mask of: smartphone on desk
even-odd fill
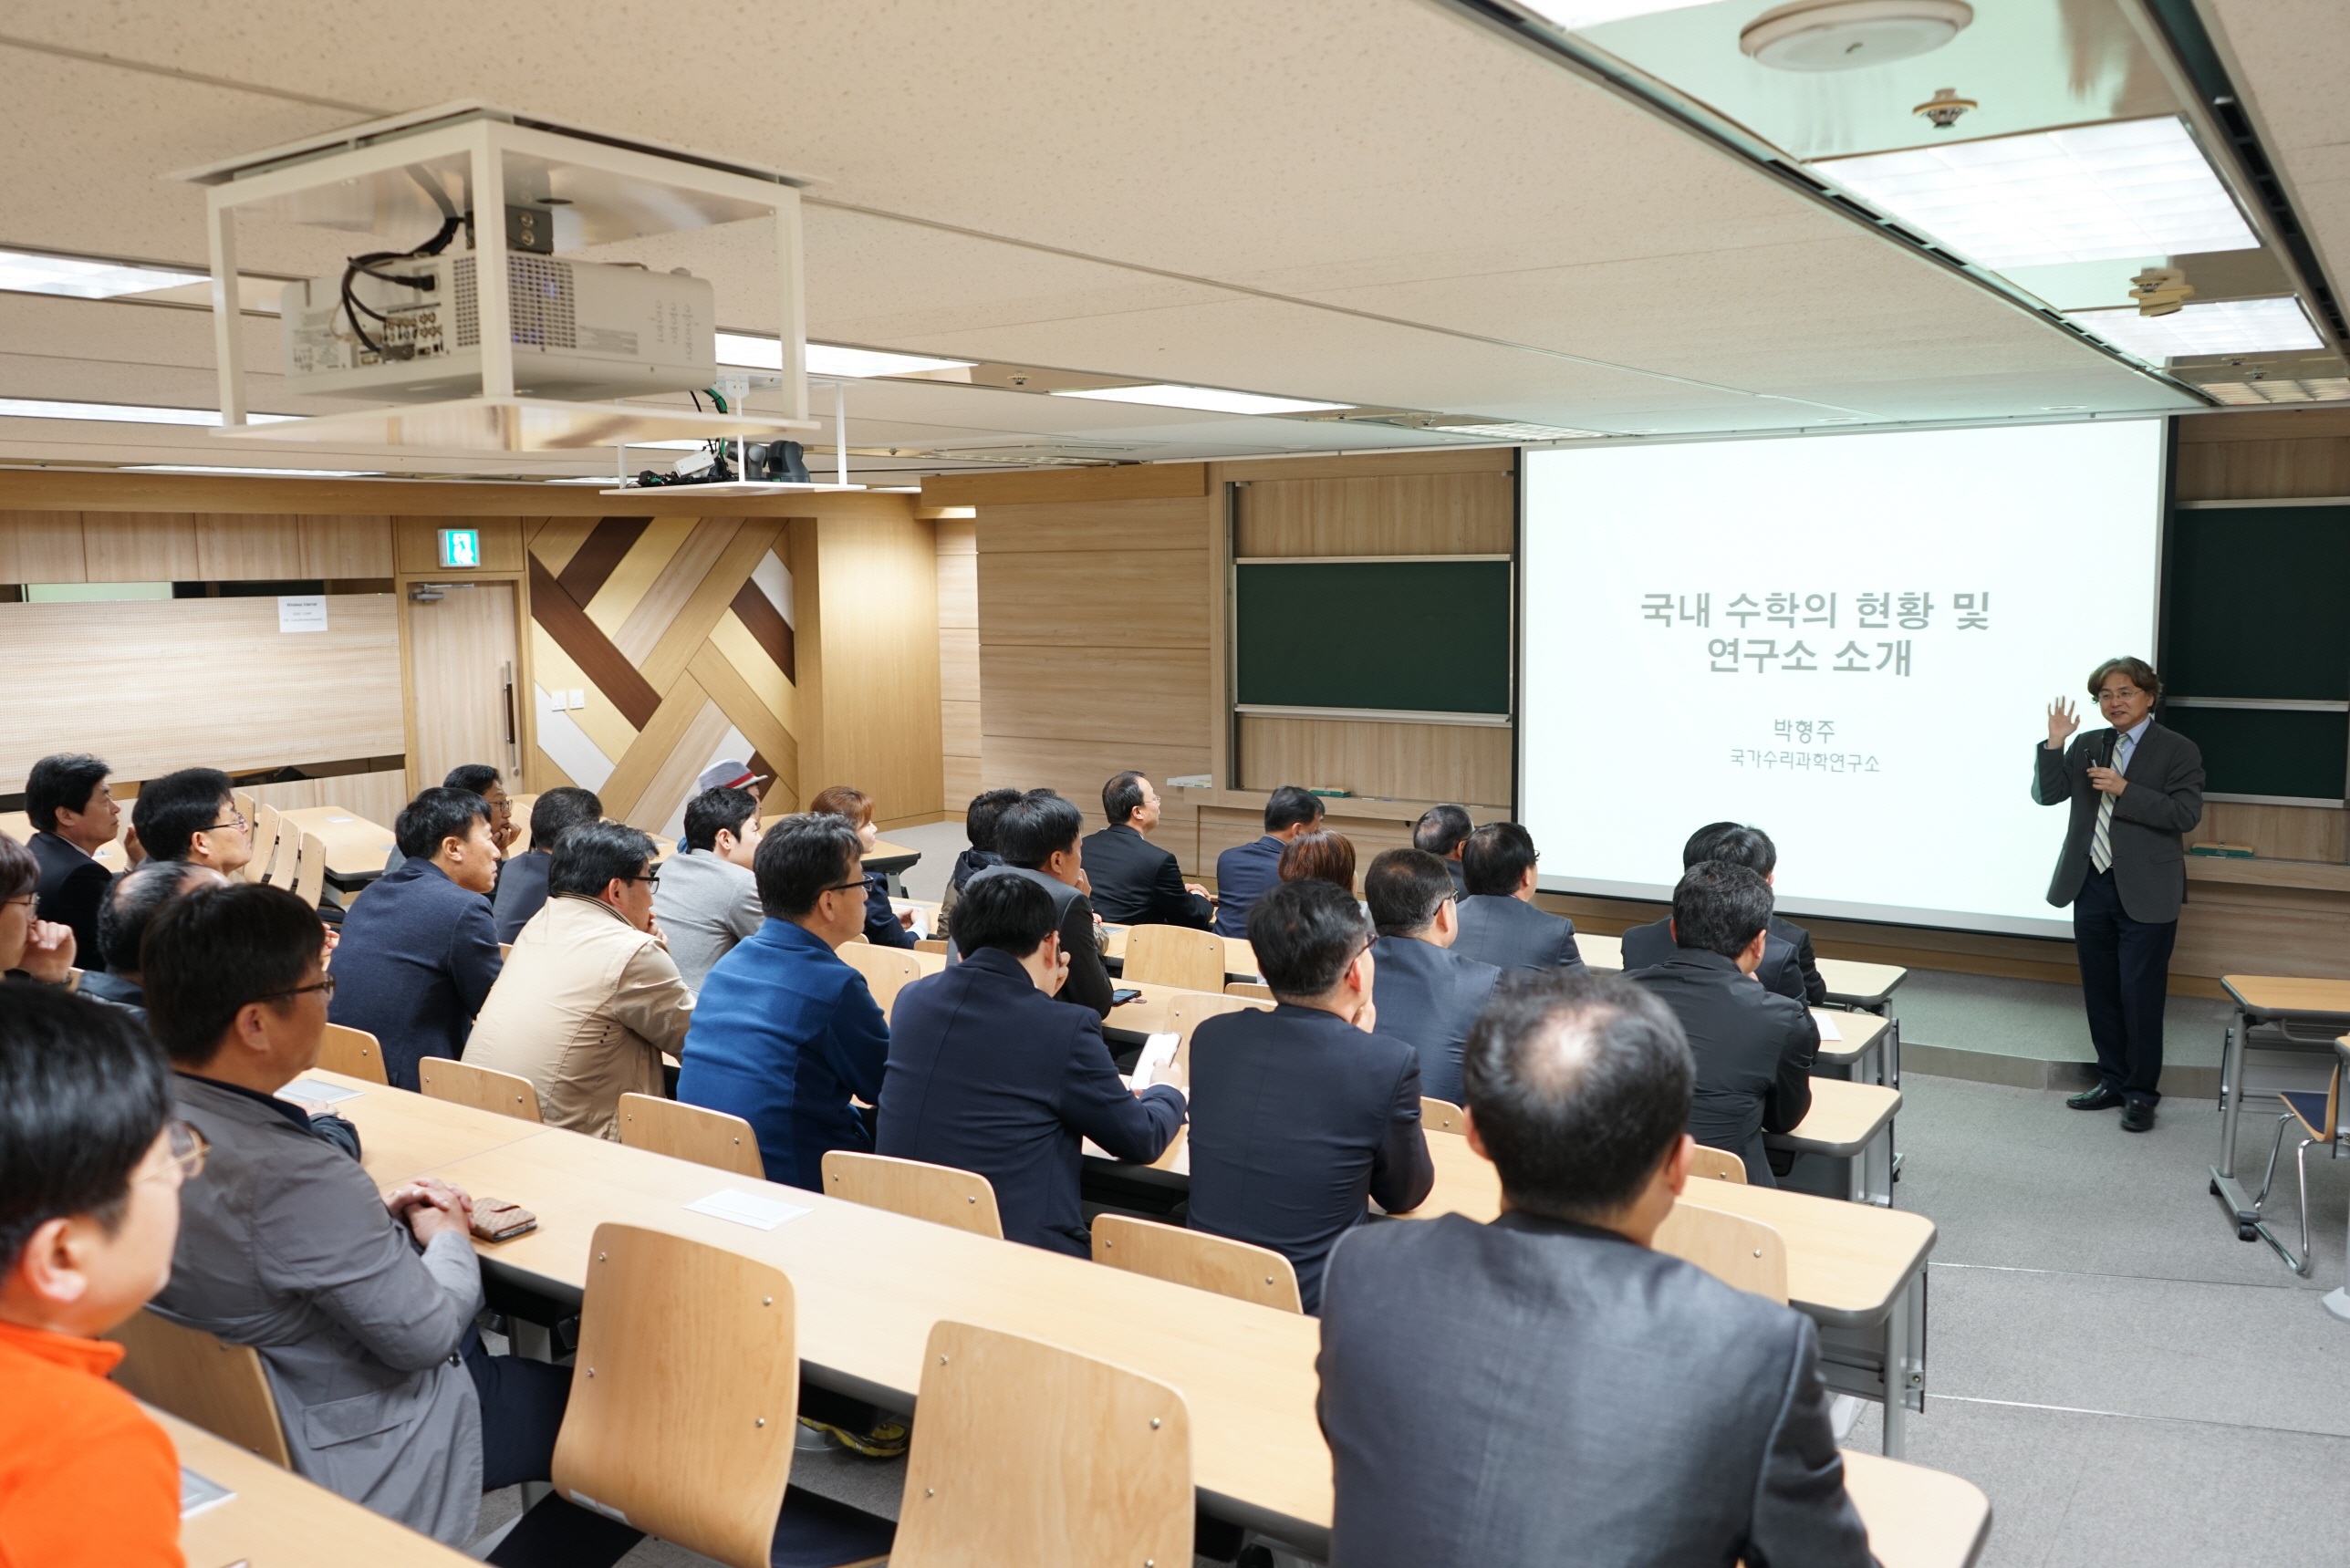
[[[1125,1004],[1139,999],[1143,993],[1137,988],[1119,988],[1114,990],[1110,998],[1113,1007]]]

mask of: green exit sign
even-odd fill
[[[443,568],[475,568],[481,565],[479,529],[442,529],[439,531],[440,549],[440,566]]]

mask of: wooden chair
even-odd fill
[[[844,1150],[831,1150],[822,1156],[821,1169],[825,1192],[830,1196],[995,1238],[1003,1236],[993,1185],[983,1177],[954,1168]]]
[[[2275,1139],[2262,1187],[2252,1204],[2252,1213],[2258,1218],[2271,1192],[2282,1141],[2289,1127],[2296,1124],[2303,1135],[2297,1147],[2295,1162],[2300,1202],[2300,1251],[2286,1260],[2300,1276],[2307,1276],[2314,1262],[2311,1246],[2306,1164],[2307,1150],[2314,1144],[2329,1146],[2336,1158],[2342,1148],[2340,1106],[2344,1066],[2337,1061],[2325,1091],[2279,1091],[2277,1096],[2287,1109],[2278,1119]]]
[[[1232,981],[1223,987],[1224,993],[1230,996],[1270,1002],[1274,1000],[1269,986],[1261,983]]]
[[[942,1320],[928,1339],[892,1568],[957,1568],[972,1563],[1174,1565],[1192,1563],[1194,1511],[1188,1411],[1182,1394],[1164,1384],[1055,1345],[971,1324]]]
[[[1702,1206],[1684,1193],[1656,1233],[1653,1243],[1656,1249],[1696,1264],[1733,1287],[1766,1296],[1783,1304],[1788,1299],[1785,1245],[1778,1231],[1769,1224]]]
[[[557,1496],[733,1568],[767,1568],[770,1563],[843,1565],[879,1563],[889,1552],[889,1522],[790,1488],[798,1388],[795,1293],[788,1278],[774,1266],[707,1244],[639,1227],[606,1223],[593,1232],[573,1386],[555,1449],[552,1474]]]
[[[1170,1006],[1169,1018],[1180,1038],[1176,1059],[1184,1083],[1189,1083],[1189,1054],[1191,1039],[1199,1025],[1211,1018],[1243,1010],[1267,1010],[1268,1004],[1249,998],[1230,996],[1218,992],[1180,995]]]
[[[925,953],[944,956],[949,952],[949,942],[943,939],[922,939],[914,943],[914,950]]]
[[[299,833],[297,856],[290,890],[315,910],[323,899],[326,871],[326,847],[322,839],[314,834]],[[289,834],[293,831],[292,825],[287,824]]]
[[[837,950],[841,959],[865,977],[874,999],[887,1018],[890,1015],[897,995],[905,986],[922,977],[923,968],[910,950],[879,946],[854,940]]]
[[[208,1333],[178,1325],[144,1308],[103,1336],[126,1346],[126,1356],[112,1375],[113,1380],[135,1396],[282,1467],[290,1468],[290,1457],[278,1411],[256,1349],[224,1344]]]
[[[354,1028],[330,1023],[325,1025],[317,1067],[388,1086],[389,1081],[377,1038],[372,1033]]]
[[[1155,984],[1214,993],[1222,993],[1225,981],[1225,957],[1222,940],[1213,932],[1170,925],[1137,925],[1128,929],[1122,976],[1125,984]]]
[[[426,1056],[419,1064],[421,1091],[426,1096],[536,1123],[543,1120],[535,1086],[528,1079],[444,1058]]]
[[[754,1130],[747,1121],[720,1112],[646,1095],[628,1093],[619,1096],[618,1125],[620,1143],[754,1179],[764,1179],[765,1173]]]
[[[502,963],[510,960],[513,948],[513,943],[499,943]]]
[[[248,818],[251,857],[241,874],[245,881],[284,886],[292,880],[294,854],[298,852],[298,842],[286,854],[282,869],[279,861],[285,827],[280,813],[274,806],[259,805]]]
[[[1748,1178],[1742,1160],[1735,1155],[1700,1145],[1693,1147],[1690,1164],[1690,1176],[1722,1180],[1742,1185],[1747,1183]]]
[[[1292,1263],[1278,1251],[1202,1232],[1126,1216],[1102,1213],[1092,1222],[1092,1256],[1096,1262],[1292,1313],[1303,1314],[1302,1300]]]
[[[1424,1096],[1420,1101],[1422,1129],[1457,1134],[1462,1132],[1461,1107],[1450,1102]]]

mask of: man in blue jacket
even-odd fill
[[[865,924],[865,887],[858,827],[840,816],[799,814],[780,818],[768,829],[755,855],[754,871],[766,920],[758,931],[725,953],[708,972],[684,1043],[678,1099],[743,1118],[755,1128],[768,1179],[820,1191],[822,1156],[830,1149],[872,1150],[872,1134],[850,1097],[879,1101],[889,1044],[889,1029],[863,976],[838,958],[835,950],[861,934]]]
[[[1320,800],[1303,786],[1283,785],[1272,792],[1263,813],[1263,835],[1251,843],[1222,851],[1218,857],[1215,930],[1229,938],[1247,935],[1247,913],[1253,901],[1279,882],[1279,865],[1283,850],[1299,836],[1316,828],[1324,814]]]
[[[407,859],[370,885],[347,913],[332,966],[330,1022],[375,1034],[391,1085],[414,1091],[420,1087],[418,1062],[426,1055],[462,1059],[475,1018],[503,967],[489,899],[499,865],[487,805],[478,793],[443,786],[423,790],[395,820],[395,837]]]
[[[957,909],[956,932],[962,961],[900,992],[891,1017],[889,1059],[879,1102],[879,1153],[965,1169],[988,1178],[1007,1239],[1081,1257],[1090,1256],[1090,1239],[1080,1204],[1081,1140],[1089,1137],[1118,1159],[1146,1162],[1159,1158],[1186,1118],[1182,1092],[1163,1083],[1133,1093],[1117,1073],[1092,1009],[1053,1000],[1068,975],[1050,895],[1025,877],[975,877]]]

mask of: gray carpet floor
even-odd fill
[[[1893,1007],[1901,1019],[1903,1042],[2047,1061],[2093,1061],[2095,1056],[2077,987],[2045,982],[1915,970],[1893,995]],[[2174,995],[2168,998],[2165,1012],[2165,1064],[2216,1067],[2220,1063],[2223,1033],[2232,1015],[2231,1004],[2220,1001]]]

